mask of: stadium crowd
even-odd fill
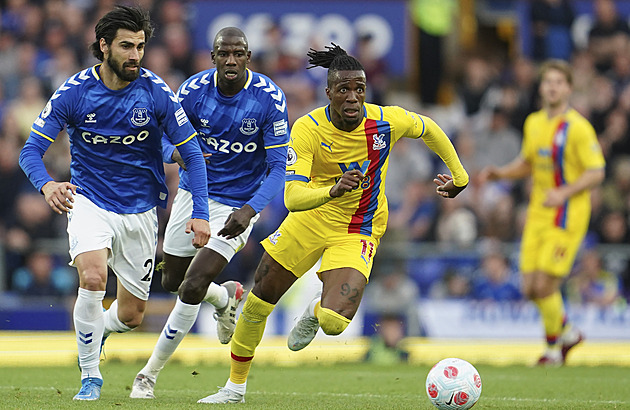
[[[409,276],[420,286],[420,294],[436,297],[513,299],[519,298],[515,268],[517,255],[501,252],[499,244],[512,244],[520,239],[529,186],[525,183],[477,183],[476,178],[484,165],[504,165],[519,153],[525,116],[537,108],[537,58],[524,56],[502,58],[481,51],[461,54],[451,64],[453,97],[434,105],[421,104],[418,92],[405,93],[394,85],[410,80],[389,78],[386,62],[370,59],[367,36],[351,52],[363,62],[372,92],[367,101],[401,106],[433,117],[452,139],[472,182],[456,201],[439,201],[431,178],[438,172],[444,172],[440,160],[419,144],[401,140],[392,154],[387,188],[390,210],[389,228],[383,243],[415,248],[434,243],[444,249],[472,251],[479,257],[453,265],[441,262],[432,265],[412,259],[405,264]],[[88,51],[96,19],[112,8],[113,0],[7,0],[0,3],[0,191],[0,248],[4,255],[5,282],[0,288],[26,294],[72,295],[76,290],[75,278],[67,272],[66,216],[54,214],[18,167],[18,153],[28,137],[30,127],[51,94],[70,76],[97,62]],[[627,258],[602,258],[598,244],[625,245],[630,239],[630,29],[626,21],[615,16],[611,29],[594,14],[588,44],[571,46],[570,61],[575,73],[573,106],[593,123],[608,164],[605,183],[593,191],[593,214],[583,261],[579,256],[574,280],[569,281],[568,295],[579,303],[622,303],[630,298],[630,269]],[[156,36],[148,45],[143,65],[163,78],[174,91],[189,76],[208,67],[210,50],[196,50],[192,47],[189,3],[173,0],[142,0],[140,5],[149,9],[157,25]],[[323,78],[305,69],[307,56],[283,52],[279,27],[272,27],[267,34],[265,50],[256,50],[250,69],[269,75],[286,93],[290,123],[325,102]],[[257,241],[271,233],[287,213],[280,194],[262,213],[250,241],[223,273],[221,280],[250,281],[263,249]],[[43,159],[55,180],[69,180],[69,151],[67,142],[53,144]],[[166,165],[171,200],[177,188],[177,166]],[[604,38],[614,39],[616,45],[606,53],[593,45]],[[161,210],[159,221],[163,233],[170,210]],[[152,292],[161,292],[159,277],[155,277]],[[377,266],[374,273],[376,279],[388,273]],[[381,258],[390,258],[384,246]]]

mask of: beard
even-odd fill
[[[110,54],[107,59],[107,63],[112,70],[117,76],[121,81],[131,82],[135,80],[139,77],[140,71],[139,69],[133,72],[128,72],[124,71],[124,68],[133,64],[125,63],[119,64],[113,59]]]

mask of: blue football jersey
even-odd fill
[[[71,182],[79,187],[80,192],[101,208],[118,213],[136,213],[143,212],[158,205],[165,206],[167,201],[167,190],[162,159],[162,137],[165,132],[176,146],[187,144],[187,149],[196,145],[195,132],[177,98],[163,80],[148,70],[142,68],[140,77],[121,90],[113,90],[104,85],[99,76],[100,64],[77,73],[71,77],[54,93],[33,125],[29,139],[33,139],[35,144],[51,144],[66,125],[69,136],[71,155]],[[47,180],[38,175],[28,175],[38,190]]]
[[[284,186],[284,180],[289,133],[287,108],[284,93],[267,76],[247,70],[247,80],[243,89],[234,96],[228,97],[221,94],[217,86],[217,76],[216,69],[210,69],[192,76],[181,85],[177,94],[185,111],[198,134],[198,140],[202,151],[212,154],[207,165],[208,191],[210,198],[226,205],[240,207],[247,203],[257,212],[261,211]],[[180,187],[189,191],[189,173],[180,169]],[[267,177],[274,180],[273,184],[263,184]]]

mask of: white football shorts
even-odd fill
[[[83,195],[77,194],[74,198],[73,209],[68,212],[68,229],[71,261],[70,265],[74,266],[76,255],[90,251],[109,248],[108,264],[126,290],[141,300],[148,300],[153,271],[157,245],[158,227],[158,220],[156,207],[139,214],[120,214],[105,210],[96,205]]]
[[[189,191],[179,188],[171,209],[170,217],[166,228],[163,246],[163,251],[173,256],[186,257],[195,256],[197,249],[192,245],[193,233],[188,234],[184,231],[192,213],[193,206],[192,195]],[[220,254],[229,262],[232,258],[246,243],[255,223],[260,218],[258,213],[251,220],[247,229],[237,237],[229,240],[216,234],[224,227],[229,216],[236,208],[208,199],[209,208],[211,236],[205,247],[215,251]]]

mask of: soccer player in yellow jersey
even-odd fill
[[[383,107],[365,103],[366,77],[362,64],[335,44],[324,51],[311,50],[308,54],[310,65],[328,68],[326,92],[331,104],[315,110],[297,120],[292,129],[287,159],[287,175],[285,189],[285,203],[290,212],[279,228],[262,242],[265,252],[255,274],[255,284],[248,296],[238,321],[231,345],[231,373],[225,387],[217,393],[201,399],[199,403],[236,403],[244,401],[247,378],[256,347],[261,341],[267,318],[282,295],[322,257],[318,274],[323,283],[323,291],[311,303],[289,336],[289,349],[298,350],[309,344],[320,327],[327,335],[338,335],[346,328],[358,309],[381,237],[386,229],[388,210],[384,190],[389,154],[395,142],[403,137],[421,139],[446,163],[453,176],[439,174],[435,180],[438,195],[452,199],[468,185],[468,177],[449,139],[434,121],[427,117],[396,107]]]
[[[556,366],[564,364],[568,351],[582,340],[581,332],[567,323],[560,289],[563,279],[568,275],[587,230],[591,216],[590,190],[604,180],[605,161],[593,127],[585,118],[568,105],[572,89],[572,75],[569,65],[565,61],[551,60],[542,65],[539,90],[542,100],[542,109],[529,115],[524,125],[524,137],[520,155],[510,163],[501,167],[488,167],[481,172],[480,180],[513,179],[525,178],[531,175],[533,183],[521,245],[520,258],[523,294],[537,305],[544,325],[547,344],[547,349],[537,364]]]

